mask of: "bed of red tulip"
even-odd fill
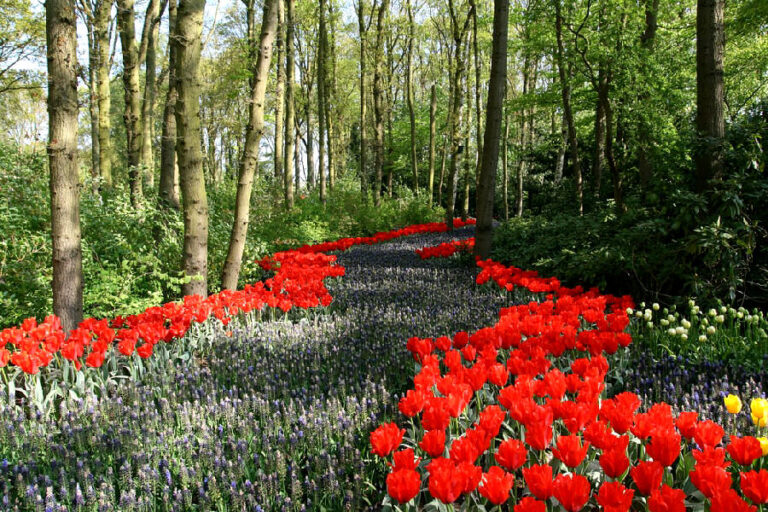
[[[336,263],[336,256],[324,253],[342,251],[359,244],[374,244],[413,234],[447,231],[445,223],[427,223],[379,233],[369,237],[344,238],[336,241],[303,246],[293,250],[278,252],[259,261],[261,268],[275,272],[272,277],[235,291],[226,290],[204,298],[196,295],[186,297],[181,301],[150,308],[139,314],[109,319],[86,319],[70,332],[64,331],[58,318],[52,314],[39,323],[33,318],[26,319],[21,326],[8,328],[0,332],[0,369],[10,364],[17,367],[27,374],[35,374],[60,358],[72,362],[79,371],[83,366],[99,368],[110,355],[130,357],[135,353],[143,359],[150,358],[157,342],[170,342],[185,335],[193,323],[202,323],[212,316],[226,325],[237,314],[273,308],[286,312],[294,308],[311,308],[328,305],[333,300],[324,283],[324,278],[343,276],[346,269]],[[456,219],[453,227],[461,227],[475,222]]]
[[[647,510],[651,512],[683,512],[688,509],[721,512],[754,511],[768,501],[768,471],[761,469],[766,455],[756,437],[726,437],[723,427],[690,411],[674,415],[666,403],[653,404],[646,412],[640,412],[640,398],[626,391],[610,399],[601,399],[609,366],[606,356],[628,347],[632,339],[624,331],[630,321],[626,309],[633,306],[631,298],[602,295],[595,289],[565,288],[559,281],[488,260],[479,262],[478,285],[491,281],[508,291],[518,287],[547,294],[545,300],[503,309],[496,324],[473,333],[459,332],[452,337],[410,338],[406,346],[420,366],[412,387],[399,402],[399,411],[408,418],[408,430],[392,423],[382,425],[369,435],[373,453],[386,459],[391,468],[386,480],[389,499],[416,507],[436,499],[445,504],[461,502],[463,511],[503,505],[514,512],[575,511],[600,507],[607,511]],[[419,251],[423,258],[439,255],[448,256],[463,246],[459,242]]]

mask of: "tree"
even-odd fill
[[[276,183],[284,184],[284,176],[283,178],[285,158],[284,159],[285,110],[285,84],[286,80],[285,67],[285,0],[278,0],[278,21],[276,46],[277,48],[277,58],[275,103],[274,150],[274,173]]]
[[[175,111],[178,140],[177,147],[184,217],[184,235],[183,264],[185,276],[191,279],[182,289],[184,294],[207,296],[208,205],[202,163],[200,113],[199,99],[200,95],[199,72],[203,15],[205,0],[180,0],[177,13],[176,28],[172,44],[176,45],[176,73],[178,96]]]
[[[53,281],[52,285],[54,313],[61,319],[62,325],[67,330],[74,329],[82,318],[83,290],[81,235],[79,213],[79,187],[77,149],[78,108],[77,85],[77,46],[75,0],[45,0],[48,73],[48,107],[49,123],[48,154],[50,175]]]
[[[709,180],[722,178],[723,170],[725,126],[723,106],[723,62],[725,41],[723,21],[724,0],[698,0],[697,5],[696,32],[696,88],[697,92],[696,107],[696,127],[699,134],[698,146],[695,151],[696,170],[695,177],[695,185],[697,190],[701,191],[707,188]]]
[[[249,109],[249,121],[246,132],[246,140],[238,176],[235,216],[231,233],[228,251],[222,274],[222,288],[231,290],[237,287],[243,252],[245,246],[249,220],[250,204],[253,180],[258,164],[259,147],[264,128],[264,102],[272,53],[272,46],[278,29],[278,3],[282,0],[265,0],[261,31],[257,55],[253,62],[253,76]]]
[[[173,42],[172,37],[176,30],[177,8],[176,0],[168,0],[169,24],[169,60],[168,87],[163,115],[161,142],[161,161],[159,191],[160,200],[162,205],[178,210],[180,208],[178,167],[176,147],[177,132],[176,127],[175,108],[178,94],[176,74],[177,58],[177,47]]]
[[[406,80],[407,94],[407,101],[409,113],[410,129],[410,160],[413,183],[413,189],[416,194],[419,190],[417,153],[416,150],[416,121],[414,107],[413,78],[413,50],[415,35],[415,25],[411,0],[406,0],[406,6],[408,21],[407,60],[407,76]]]
[[[145,84],[141,108],[141,152],[141,163],[145,167],[149,186],[154,187],[154,156],[152,134],[154,125],[153,121],[157,86],[156,71],[156,44],[159,34],[159,28],[162,15],[168,0],[151,0],[147,8],[143,32],[146,32],[146,38],[142,37],[142,46],[139,53],[140,59],[145,62]],[[146,56],[141,59],[142,55]]]
[[[285,83],[285,128],[284,151],[285,162],[284,169],[284,188],[285,208],[290,211],[293,207],[293,193],[295,134],[295,97],[294,93],[295,71],[294,18],[295,0],[285,0],[286,10],[286,40],[285,51],[286,55],[285,64],[286,72]]]
[[[499,155],[499,143],[502,122],[507,70],[507,48],[509,8],[509,0],[494,0],[493,40],[492,47],[491,71],[486,112],[486,124],[484,136],[482,161],[476,200],[477,219],[474,254],[484,259],[490,257],[493,233],[493,215],[495,184]]]
[[[384,68],[383,64],[384,28],[385,17],[389,6],[389,0],[381,0],[377,14],[376,35],[374,51],[374,77],[372,94],[373,94],[375,124],[374,128],[375,138],[375,163],[374,202],[375,206],[379,206],[381,199],[385,157],[384,104]]]

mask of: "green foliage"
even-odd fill
[[[86,180],[81,198],[81,215],[84,285],[84,311],[86,316],[107,317],[137,313],[151,306],[179,298],[182,284],[181,253],[183,242],[183,222],[181,213],[158,208],[156,195],[146,187],[141,209],[131,208],[127,189],[104,189],[101,196],[89,195],[90,185]],[[0,224],[4,227],[0,243],[0,328],[18,324],[28,316],[42,317],[52,312],[49,196],[45,153],[22,153],[14,147],[0,145]],[[331,240],[347,236],[362,236],[414,223],[440,220],[442,213],[430,208],[424,200],[401,190],[398,199],[384,201],[378,210],[370,201],[361,203],[357,181],[341,179],[323,206],[316,192],[299,198],[293,211],[285,212],[274,200],[266,180],[258,180],[254,192],[250,226],[241,275],[241,285],[262,278],[262,271],[255,261],[266,254],[307,243]],[[209,187],[209,291],[217,290],[223,263],[227,252],[233,214],[236,183],[227,179],[221,184]]]

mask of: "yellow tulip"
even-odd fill
[[[724,398],[725,406],[729,413],[734,414],[738,414],[742,409],[743,404],[739,397],[730,393],[729,395]]]
[[[761,428],[766,427],[767,424],[768,426],[768,415],[765,415],[761,417],[754,415],[751,415],[752,419],[754,425]]]
[[[768,412],[768,401],[763,398],[753,398],[750,403],[751,412],[752,416],[759,418],[765,417]]]
[[[763,456],[764,456],[768,455],[768,438],[764,437],[761,437],[757,439],[759,440],[762,451]]]

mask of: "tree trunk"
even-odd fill
[[[360,126],[359,132],[360,142],[359,152],[360,164],[360,188],[363,202],[367,202],[368,198],[368,176],[366,146],[366,112],[367,102],[365,72],[366,74],[366,36],[367,30],[365,22],[364,9],[363,0],[358,0],[357,7],[358,23],[358,27],[360,39],[359,58],[360,74],[359,90],[360,100],[360,116],[359,120]]]
[[[419,189],[416,144],[416,123],[414,107],[413,78],[413,47],[415,36],[415,26],[412,7],[411,0],[407,0],[406,5],[409,27],[407,50],[407,80],[406,84],[407,90],[407,100],[409,112],[410,130],[410,152],[411,168],[414,192],[418,195]]]
[[[378,10],[376,33],[376,41],[374,49],[374,76],[373,91],[375,126],[375,165],[374,204],[379,207],[381,200],[383,172],[384,174],[385,146],[384,118],[383,63],[382,52],[384,41],[384,25],[385,15],[388,10],[389,0],[382,0]]]
[[[98,103],[98,133],[99,155],[99,169],[103,184],[108,187],[112,187],[112,152],[110,110],[111,106],[110,78],[111,62],[109,52],[110,32],[109,28],[112,4],[112,0],[99,0],[95,7],[94,12],[95,23],[94,34],[98,51],[97,89]]]
[[[508,23],[509,0],[494,0],[493,38],[492,47],[491,71],[486,112],[486,123],[483,148],[482,164],[476,197],[477,219],[474,254],[484,259],[489,257],[492,249],[494,196],[499,154],[499,146],[506,82]]]
[[[326,67],[325,77],[327,82],[324,92],[325,96],[326,120],[327,125],[326,129],[328,172],[328,187],[330,191],[334,189],[336,178],[337,164],[336,160],[337,152],[337,136],[334,118],[337,114],[333,107],[336,91],[336,60],[335,37],[335,19],[332,13],[333,1],[328,4],[330,27],[330,41],[326,32],[326,41],[324,42],[325,54],[327,58],[326,62],[330,61],[330,76],[328,76]]]
[[[466,82],[466,111],[465,122],[463,128],[464,149],[463,156],[463,198],[461,212],[461,216],[462,220],[466,220],[469,215],[469,204],[471,169],[476,162],[472,160],[470,148],[471,145],[470,138],[472,119],[472,103],[473,99],[472,91],[469,83],[470,79],[467,75]],[[467,50],[466,60],[469,61],[469,46]]]
[[[285,106],[285,57],[284,53],[285,37],[285,0],[278,0],[278,23],[276,40],[277,56],[277,81],[275,95],[275,125],[274,148],[274,169],[275,183],[280,184],[279,186],[284,186],[284,150],[285,114],[284,110]]]
[[[141,97],[139,79],[139,55],[135,35],[135,25],[134,0],[117,0],[118,13],[117,17],[123,56],[123,77],[125,101],[125,107],[123,116],[126,132],[126,145],[128,157],[130,192],[131,202],[134,207],[138,207],[142,191],[142,182],[140,174],[141,158],[141,118],[140,101]]]
[[[273,43],[278,29],[278,3],[282,0],[265,0],[258,51],[253,67],[253,77],[249,110],[249,120],[246,132],[246,141],[239,170],[234,220],[227,254],[222,275],[222,289],[236,290],[248,228],[251,195],[254,176],[258,165],[259,144],[264,130],[264,100],[269,74]]]
[[[180,178],[184,213],[184,241],[183,256],[185,276],[193,279],[188,283],[184,284],[182,290],[185,295],[207,296],[207,254],[208,232],[208,208],[202,161],[200,115],[199,99],[200,95],[199,66],[202,43],[201,38],[205,0],[179,0],[176,31],[173,43],[176,47],[177,64],[176,69],[178,95],[175,112],[178,135],[178,154]]]
[[[49,135],[47,149],[50,174],[50,193],[53,279],[52,286],[54,313],[60,318],[63,328],[68,331],[75,328],[82,319],[83,286],[81,236],[79,210],[79,185],[77,155],[78,106],[77,85],[77,57],[76,16],[74,0],[45,0],[47,50]]]
[[[438,187],[437,192],[437,204],[442,206],[442,194],[444,182],[446,167],[447,156],[448,146],[447,140],[448,139],[444,138],[442,147],[441,156],[441,167],[440,171]]]
[[[305,142],[307,158],[306,187],[310,191],[314,186],[315,181],[314,172],[314,168],[315,164],[314,159],[314,142],[312,130],[311,119],[310,97],[308,95],[305,105],[306,131],[306,138]]]
[[[293,187],[294,173],[295,118],[294,87],[294,69],[295,65],[294,52],[294,16],[295,0],[285,0],[286,12],[286,43],[285,47],[286,55],[285,65],[286,71],[285,100],[285,141],[284,154],[285,158],[284,177],[284,197],[286,210],[292,210],[294,201]]]
[[[638,129],[638,143],[637,147],[638,155],[638,167],[641,187],[644,193],[648,188],[653,178],[653,166],[649,157],[651,151],[650,128],[649,124],[645,118],[641,117]],[[651,67],[647,65],[648,57],[653,53],[658,25],[657,16],[659,4],[659,0],[645,0],[645,30],[641,37],[641,44],[646,53],[645,58],[641,59],[641,71],[647,78],[650,73]],[[647,92],[643,92],[639,99],[641,104],[650,96]]]
[[[463,27],[460,27],[453,4],[453,0],[449,0],[449,10],[451,17],[451,25],[454,44],[453,73],[452,82],[453,86],[451,106],[452,111],[449,118],[449,131],[451,159],[448,180],[448,194],[446,208],[446,223],[449,230],[453,230],[453,221],[457,190],[458,174],[458,159],[464,148],[460,144],[459,128],[462,124],[462,114],[463,92],[465,72],[465,61],[463,54],[464,38],[474,9],[472,5]]]
[[[482,89],[481,80],[482,64],[480,60],[478,41],[478,29],[477,22],[478,16],[476,5],[472,12],[472,40],[475,74],[475,113],[477,157],[476,160],[476,188],[480,178],[482,164],[483,144],[482,111]],[[475,0],[471,0],[473,4]]]
[[[165,4],[161,5],[160,0],[151,0],[147,8],[145,22],[146,39],[145,48],[145,85],[141,111],[141,149],[141,162],[146,174],[148,185],[154,189],[154,160],[152,135],[156,90],[156,44],[159,34],[159,29],[162,13],[165,8]]]
[[[508,174],[508,150],[509,128],[510,122],[508,117],[505,117],[505,124],[502,151],[502,159],[503,189],[504,219],[509,221],[509,200],[508,183],[509,179]]]
[[[89,112],[91,127],[91,176],[92,180],[91,185],[91,191],[94,195],[98,194],[99,189],[100,171],[99,165],[100,151],[98,132],[98,97],[97,74],[99,65],[98,62],[98,47],[94,31],[94,26],[90,21],[92,20],[86,20],[88,40],[89,57],[88,76],[89,100]]]
[[[605,101],[604,110],[606,114],[605,149],[605,156],[608,163],[611,174],[614,195],[614,199],[618,213],[624,213],[626,210],[623,200],[623,187],[621,174],[615,160],[613,146],[613,110],[607,92],[603,100]],[[610,88],[610,79],[608,79],[606,87]]]
[[[574,168],[577,192],[577,198],[579,215],[583,215],[583,182],[573,115],[571,107],[571,92],[569,79],[566,73],[564,58],[564,46],[562,32],[563,20],[561,10],[561,0],[555,0],[556,13],[557,62],[561,85],[564,113],[568,129],[568,135],[572,164]]]
[[[429,179],[428,183],[429,195],[429,204],[432,205],[434,194],[435,162],[435,154],[436,150],[435,146],[436,126],[436,111],[437,107],[436,88],[435,84],[432,84],[430,91],[430,113],[429,128],[430,132],[429,147]]]
[[[567,123],[564,114],[561,117],[561,136],[559,142],[554,181],[556,185],[562,181],[565,164],[567,140]]]
[[[169,0],[168,6],[169,16],[169,38],[171,42],[169,49],[169,65],[168,88],[163,116],[161,143],[161,163],[159,193],[162,204],[177,210],[180,208],[178,166],[176,151],[176,129],[175,106],[177,98],[176,58],[176,47],[171,38],[175,31],[177,13],[176,0]]]
[[[697,100],[696,127],[699,135],[699,142],[695,155],[696,166],[695,177],[696,191],[703,191],[709,187],[709,181],[713,179],[718,180],[722,178],[723,172],[725,125],[724,120],[723,63],[725,40],[723,21],[724,0],[697,0],[696,44]]]
[[[318,103],[318,156],[319,164],[318,168],[320,189],[319,193],[321,202],[326,204],[326,194],[327,182],[325,166],[326,156],[325,136],[326,134],[326,93],[325,89],[326,83],[326,52],[327,32],[325,16],[326,12],[325,0],[319,0],[319,22],[318,37],[319,41],[317,55],[317,81],[318,85],[317,89]]]
[[[608,100],[607,97],[608,93],[607,76],[605,69],[606,64],[602,60],[599,64],[597,84],[597,92],[598,98],[595,113],[595,141],[593,166],[594,186],[594,196],[599,200],[602,186],[602,174],[604,162],[606,135],[606,117],[605,106]]]

